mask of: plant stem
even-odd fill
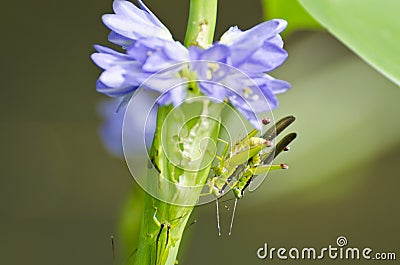
[[[177,166],[171,163],[169,154],[178,158],[184,164],[193,166],[191,159],[199,149],[200,144],[203,139],[209,139],[215,143],[218,137],[220,127],[219,118],[223,105],[203,100],[202,112],[198,116],[198,120],[190,125],[184,125],[185,120],[181,121],[179,117],[168,119],[168,117],[174,110],[172,106],[159,106],[156,129],[150,156],[153,167],[148,170],[146,190],[151,192],[145,195],[145,204],[139,239],[139,244],[134,261],[134,265],[147,265],[151,264],[160,265],[171,265],[175,264],[180,244],[186,224],[194,207],[198,200],[203,186],[207,179],[211,167],[211,163],[204,167],[202,166],[206,151],[201,155],[200,162],[195,163],[199,170],[187,170],[183,167]],[[212,44],[215,27],[218,0],[191,0],[189,17],[185,41],[186,46],[196,45],[205,48]],[[176,147],[174,137],[178,136],[173,131],[183,126],[187,133],[185,137],[187,142],[194,143],[192,147],[188,147],[183,151],[190,156],[185,163],[185,159]],[[183,108],[188,103],[184,103],[180,114],[186,115],[188,109]],[[167,134],[167,144],[163,143],[163,133]],[[207,119],[207,115],[212,115],[216,119]]]
[[[190,0],[190,8],[188,21],[186,34],[185,39],[185,46],[192,46],[190,45],[200,46],[204,48],[210,45],[213,41],[214,34],[216,22],[217,12],[217,0]]]
[[[202,148],[201,155],[197,160],[193,159],[199,151],[200,145],[204,139],[209,139],[215,144],[219,135],[220,123],[219,119],[223,104],[214,103],[203,99],[199,102],[202,107],[201,112],[195,115],[196,120],[192,120],[193,112],[182,119],[178,118],[187,114],[189,109],[195,108],[192,103],[183,103],[181,107],[175,109],[171,106],[159,107],[156,130],[150,155],[153,165],[148,171],[146,178],[148,194],[145,195],[145,205],[140,234],[139,243],[134,265],[141,264],[171,265],[175,263],[179,247],[186,224],[194,207],[198,200],[211,168],[211,163],[205,162],[215,157]],[[174,140],[176,134],[183,141],[193,144],[185,146],[182,152],[173,152],[179,143]],[[183,130],[183,135],[177,134],[176,128]],[[180,161],[179,166],[173,163],[174,158]],[[185,119],[191,121],[191,123],[184,123]],[[182,153],[188,154],[187,158]],[[175,116],[173,112],[178,112]]]

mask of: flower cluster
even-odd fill
[[[283,48],[283,42],[279,34],[286,26],[286,20],[276,19],[264,22],[248,30],[243,31],[236,27],[232,27],[222,35],[221,39],[213,44],[206,47],[196,46],[185,47],[179,42],[174,40],[170,32],[144,4],[141,0],[138,1],[140,8],[128,1],[122,0],[115,0],[113,4],[114,14],[107,14],[103,16],[103,22],[111,30],[109,41],[122,47],[126,52],[118,52],[106,47],[95,45],[96,53],[92,54],[93,61],[104,70],[97,82],[97,91],[112,97],[120,97],[122,101],[121,105],[128,101],[136,89],[152,76],[152,81],[145,84],[144,89],[156,91],[163,95],[157,102],[163,105],[170,104],[179,105],[186,97],[189,89],[195,82],[196,90],[216,101],[225,101],[230,103],[244,115],[257,128],[258,123],[254,113],[269,111],[277,106],[276,94],[285,92],[291,86],[287,82],[273,78],[266,73],[275,69],[281,65],[287,57],[287,53]],[[172,71],[165,71],[165,69],[175,69]]]

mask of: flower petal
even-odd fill
[[[109,87],[120,87],[124,85],[126,80],[124,76],[126,74],[126,70],[120,66],[116,65],[106,70],[100,75],[99,80],[105,85]]]
[[[141,85],[144,89],[156,91],[160,93],[164,93],[174,87],[176,87],[182,84],[183,85],[184,84],[187,88],[187,80],[176,76],[176,70],[174,69],[170,69],[170,70],[163,72],[158,73],[151,76],[142,82]]]
[[[144,62],[143,66],[143,70],[150,72],[157,72],[163,70],[179,63],[188,61],[189,58],[188,51],[183,45],[178,42],[165,41],[161,39],[155,38],[144,39],[140,40],[141,51],[139,50],[134,52],[137,53],[146,54],[147,56]],[[131,53],[134,51],[128,51]],[[158,43],[155,45],[153,44]]]
[[[286,59],[288,55],[286,51],[278,46],[272,43],[266,42],[263,46],[246,59],[245,59],[243,63],[240,67],[241,70],[247,73],[253,73],[268,72],[273,70],[280,66]]]
[[[256,114],[255,113],[251,108],[247,102],[239,95],[235,93],[231,92],[228,98],[230,103],[249,121],[251,125],[255,127],[256,129],[261,130],[261,125]]]
[[[128,47],[130,45],[134,42],[133,40],[123,36],[113,31],[111,31],[108,37],[108,40],[112,43],[116,44],[124,48]]]
[[[180,106],[178,105],[182,104],[186,97],[187,91],[187,85],[185,84],[181,84],[167,90],[159,97],[157,101],[159,105],[167,105],[171,104],[175,106]]]
[[[280,94],[285,92],[291,88],[291,84],[283,80],[273,78],[273,77],[267,74],[263,74],[263,75],[253,78],[253,79],[257,84],[260,88],[265,86],[270,90],[271,90],[273,94]]]
[[[162,23],[141,0],[137,0],[141,8],[141,9],[145,11],[145,14],[149,20],[153,22],[153,24],[157,25],[161,28],[168,32],[170,31],[162,24]]]
[[[232,28],[225,33],[221,38],[220,43],[228,45],[231,51],[231,64],[236,67],[239,67],[243,64],[257,51],[264,46],[269,44],[269,40],[278,47],[282,46],[281,38],[276,36],[288,25],[285,20],[275,19],[261,23],[246,31],[241,31],[236,28]]]
[[[129,39],[133,41],[145,37],[152,37],[156,36],[168,40],[173,40],[171,34],[165,26],[151,13],[146,12],[149,9],[141,10],[129,1],[121,0],[114,0],[113,7],[115,14],[106,14],[102,16],[103,23],[118,35],[112,35],[126,38],[122,40],[125,42]]]
[[[211,101],[218,102],[223,102],[224,100],[227,96],[227,89],[223,84],[219,83],[202,80],[203,81],[198,81],[198,85],[203,94],[209,97]]]
[[[236,27],[232,27],[226,32],[222,35],[220,43],[230,45],[237,43],[243,43],[249,41],[255,40],[257,42],[262,42],[267,39],[273,38],[274,37],[286,28],[287,24],[286,20],[278,19],[274,19],[272,20],[266,21],[255,26],[245,31],[242,31]]]
[[[96,45],[95,47],[99,52],[91,55],[91,58],[100,68],[105,69],[112,67],[118,64],[127,64],[125,63],[138,64],[129,59],[129,58],[130,57],[125,54],[119,53],[108,48],[102,46]]]
[[[97,80],[96,85],[96,91],[97,91],[111,97],[123,97],[128,94],[129,95],[137,88],[132,86],[121,87],[115,88],[107,86],[99,80]]]

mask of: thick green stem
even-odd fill
[[[138,248],[134,260],[134,265],[171,265],[175,264],[176,259],[185,227],[192,211],[199,198],[202,188],[206,181],[211,167],[210,159],[214,159],[204,149],[199,153],[200,147],[204,139],[207,139],[215,144],[219,135],[220,123],[220,115],[223,105],[210,102],[205,97],[200,101],[201,107],[201,113],[194,115],[190,113],[194,106],[184,107],[194,103],[185,103],[177,110],[169,106],[159,107],[155,134],[150,156],[153,167],[148,169],[146,195]],[[217,0],[191,0],[189,17],[185,42],[186,46],[196,45],[205,48],[212,44],[216,21]],[[182,146],[178,145],[177,141],[182,142]],[[179,161],[179,166],[174,162]],[[181,131],[177,133],[178,127]]]
[[[142,264],[144,265],[153,264],[157,265],[164,264],[174,265],[177,256],[179,247],[184,229],[193,207],[189,207],[175,206],[161,201],[154,198],[152,195],[146,194],[145,197],[145,207],[139,240],[139,244],[135,259],[135,264]],[[153,219],[154,215],[161,224],[156,223]],[[165,227],[162,230],[160,224]],[[162,216],[167,213],[167,217]],[[167,228],[169,224],[171,228]]]
[[[193,45],[200,46],[204,48],[210,45],[213,41],[214,34],[216,22],[217,7],[218,0],[190,0],[190,8],[188,21],[186,34],[185,39],[185,46],[189,46]]]
[[[223,105],[211,102],[203,96],[197,103],[183,103],[180,107],[175,109],[170,106],[160,107],[158,113],[156,131],[150,156],[154,167],[149,168],[146,179],[147,185],[146,189],[145,206],[140,235],[139,244],[134,264],[140,264],[171,265],[175,263],[179,247],[185,227],[192,211],[199,198],[203,186],[207,180],[214,155],[208,151],[217,142],[220,126],[220,115]],[[192,109],[200,109],[200,113],[193,113]],[[209,140],[209,145],[204,146],[205,139]]]

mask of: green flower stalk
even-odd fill
[[[158,112],[156,132],[150,156],[153,163],[145,180],[148,182],[147,191],[151,192],[145,196],[145,207],[138,249],[135,260],[135,264],[174,264],[185,227],[194,206],[198,201],[202,188],[206,181],[211,167],[211,163],[204,165],[203,160],[210,160],[210,155],[205,152],[199,152],[200,140],[205,139],[217,140],[219,133],[219,120],[213,120],[206,116],[208,110],[214,117],[219,115],[222,105],[209,102],[203,102],[202,115],[192,123],[185,126],[186,135],[180,135],[187,142],[194,143],[184,148],[183,152],[175,151],[178,143],[163,144],[162,135],[165,131],[167,139],[175,139],[169,134],[174,134],[181,120],[174,117],[168,119],[168,115],[175,111],[170,107],[161,107]],[[190,170],[183,169],[182,165],[191,163],[189,157],[197,157],[197,164],[192,162]],[[179,167],[170,162],[178,157],[182,162]],[[189,152],[186,159],[182,156],[184,152]],[[188,105],[192,103],[183,103]]]
[[[187,171],[170,163],[169,153],[174,154],[175,144],[169,145],[162,145],[162,131],[171,132],[182,126],[181,119],[167,118],[174,109],[170,106],[159,107],[157,117],[156,130],[150,155],[153,165],[148,171],[148,189],[159,198],[169,199],[168,203],[158,199],[146,192],[144,211],[140,233],[139,243],[134,264],[142,265],[155,264],[163,264],[170,265],[175,264],[180,244],[185,227],[192,211],[198,200],[203,187],[207,180],[211,166],[210,162],[207,167],[202,167],[204,157],[197,158],[199,162],[197,170],[193,165],[191,170]],[[212,45],[216,19],[217,0],[190,0],[190,12],[185,42],[187,46],[195,44],[201,46]],[[218,137],[220,128],[220,112],[224,105],[205,100],[201,105],[201,113],[193,124],[187,125],[186,141],[194,143],[185,152],[191,153],[188,157],[203,156],[206,154],[197,154],[200,143],[203,139],[209,139],[215,143]],[[183,188],[177,183],[176,176],[187,181]],[[180,108],[184,110],[189,103],[184,103]],[[211,115],[216,119],[210,119],[207,115]],[[175,152],[176,156],[180,157],[179,152]],[[189,190],[185,187],[195,187]],[[171,139],[175,139],[171,134]]]
[[[206,47],[210,45],[213,41],[214,34],[216,22],[217,6],[218,0],[203,1],[205,0],[190,0],[190,8],[186,34],[185,39],[185,46],[189,47],[194,45],[197,46]]]

